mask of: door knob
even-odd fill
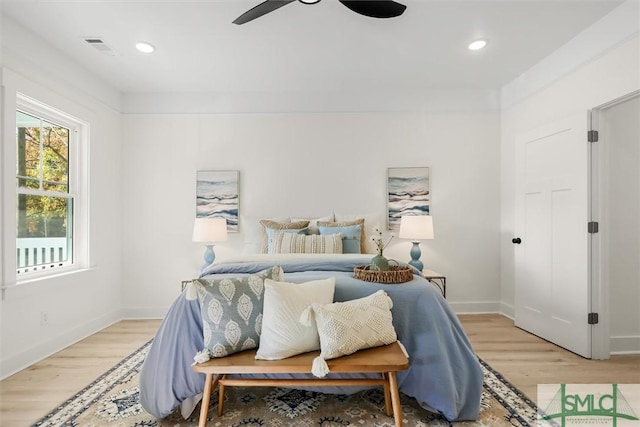
[[[515,238],[513,238],[512,241],[513,244],[520,244],[522,242],[521,238],[517,237]]]

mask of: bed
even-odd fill
[[[410,368],[398,374],[399,391],[417,400],[425,409],[441,414],[448,420],[474,420],[478,416],[483,379],[483,374],[477,358],[459,321],[439,291],[415,270],[413,280],[400,284],[382,284],[360,281],[353,277],[354,267],[370,263],[371,255],[359,254],[291,254],[287,255],[259,255],[245,256],[210,266],[201,276],[221,278],[253,274],[278,265],[282,267],[286,281],[297,283],[335,277],[334,301],[346,301],[368,296],[381,289],[385,291],[393,301],[392,316],[398,339],[405,347],[410,357]],[[183,416],[188,416],[199,400],[204,386],[204,376],[192,371],[193,356],[203,348],[203,323],[198,300],[188,300],[184,291],[174,302],[160,326],[140,372],[140,400],[143,407],[155,417],[164,418],[180,407]],[[360,388],[323,388],[317,391],[337,393],[354,393]]]

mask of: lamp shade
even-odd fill
[[[433,219],[431,215],[420,215],[418,216],[402,216],[399,233],[399,238],[415,240],[425,240],[434,238]]]
[[[192,241],[197,242],[205,242],[209,243],[223,241],[227,241],[227,228],[226,219],[218,217],[195,218]]]

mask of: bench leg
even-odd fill
[[[389,372],[388,374],[389,376],[390,390],[393,409],[393,413],[396,427],[402,427],[402,423],[403,415],[400,400],[397,381],[396,372]]]
[[[386,415],[391,417],[393,413],[392,408],[390,389],[389,377],[388,373],[382,373],[384,380],[385,378],[384,389],[385,403]]]
[[[206,374],[205,385],[202,399],[201,404],[201,409],[199,418],[199,422],[198,427],[205,427],[206,425],[208,413],[208,409],[210,401],[211,393],[213,386],[212,387],[213,379],[213,374]]]
[[[219,383],[219,390],[218,388],[219,395],[218,412],[218,416],[222,416],[224,408],[224,396],[225,386],[222,380]]]

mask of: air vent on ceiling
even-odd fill
[[[116,54],[115,51],[100,38],[98,37],[85,37],[84,39],[86,43],[93,47],[98,51],[103,54],[113,56]]]

